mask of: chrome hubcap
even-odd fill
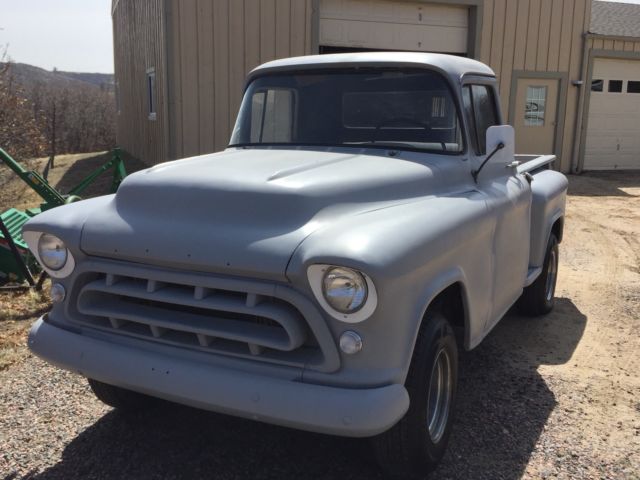
[[[546,295],[546,300],[550,302],[553,298],[555,292],[556,278],[557,278],[558,262],[557,255],[555,250],[550,250],[549,264],[547,274],[546,285],[545,289]]]
[[[432,369],[428,393],[427,416],[429,434],[433,443],[438,443],[444,434],[449,414],[452,394],[452,375],[450,358],[443,348],[438,353]]]

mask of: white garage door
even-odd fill
[[[584,165],[584,170],[625,169],[640,169],[640,61],[613,59],[595,59],[593,72],[589,110],[589,114]]]
[[[384,0],[320,0],[320,46],[389,50],[421,51],[464,54],[467,52],[467,43],[469,11],[467,7]]]

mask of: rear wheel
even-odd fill
[[[524,315],[533,316],[539,316],[550,312],[553,308],[555,304],[555,292],[557,280],[559,257],[559,252],[558,241],[555,234],[551,233],[549,239],[547,247],[542,271],[537,279],[529,286],[525,288],[522,295],[519,300],[518,305],[519,309]]]
[[[139,411],[153,406],[157,399],[140,393],[132,391],[119,387],[103,383],[93,379],[88,379],[88,382],[95,396],[102,402],[119,410],[126,411]]]
[[[374,450],[379,464],[389,475],[399,478],[422,477],[436,467],[445,452],[451,430],[456,393],[458,366],[458,355],[455,335],[449,323],[441,312],[431,312],[426,315],[417,340],[408,376],[405,385],[410,397],[410,407],[403,419],[391,429],[373,439]]]

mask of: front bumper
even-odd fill
[[[350,389],[309,384],[217,367],[92,338],[63,329],[46,322],[42,317],[34,324],[29,335],[28,345],[36,355],[57,366],[103,382],[194,407],[298,429],[350,437],[370,437],[386,431],[401,419],[409,407],[409,396],[403,385],[395,384],[376,388]]]

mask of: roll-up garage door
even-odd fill
[[[383,0],[320,0],[320,47],[341,47],[347,49],[420,51],[462,54],[467,54],[467,44],[469,13],[468,7]]]
[[[595,58],[594,64],[589,107],[589,113],[584,162],[584,170],[640,169],[640,60],[630,60]]]

